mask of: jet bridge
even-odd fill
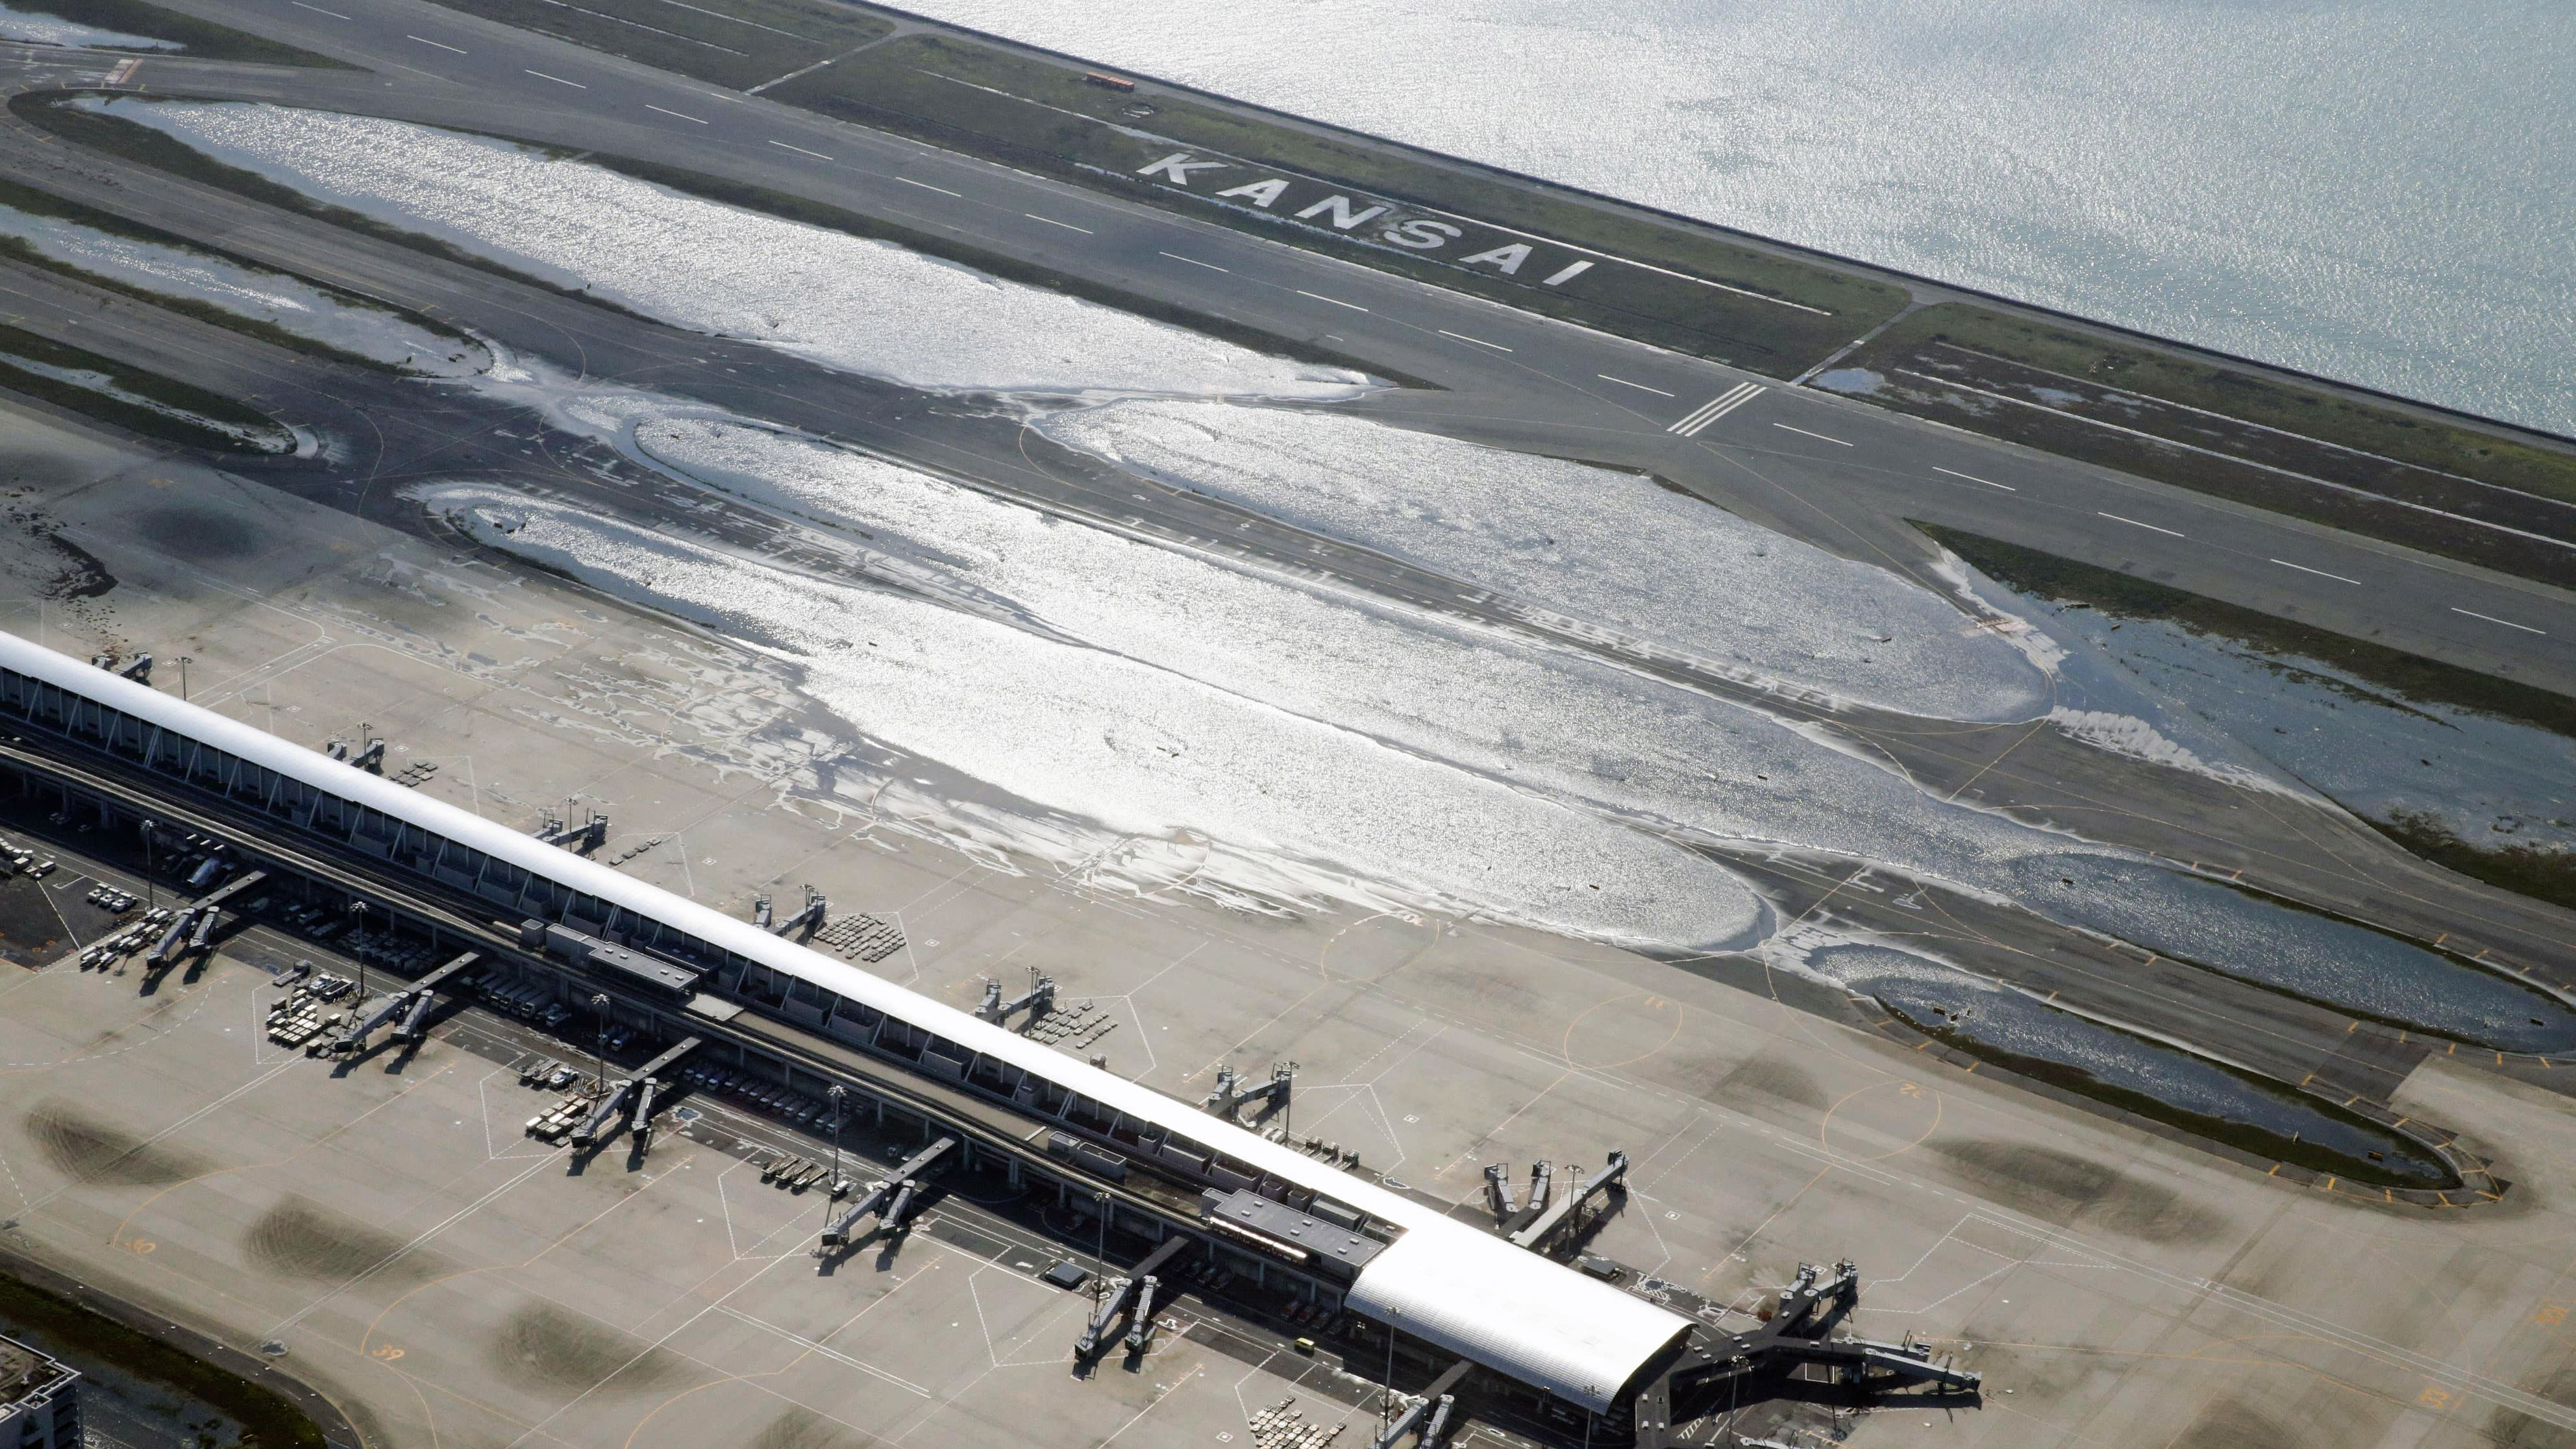
[[[1694,1325],[1684,1355],[1637,1396],[1638,1449],[1666,1449],[1675,1417],[1687,1422],[1716,1402],[1718,1388],[1750,1374],[1782,1374],[1840,1386],[1857,1398],[1930,1384],[1935,1395],[1980,1393],[1982,1375],[1933,1359],[1931,1351],[1910,1341],[1895,1344],[1833,1335],[1835,1327],[1858,1305],[1859,1275],[1855,1264],[1845,1259],[1827,1275],[1812,1265],[1802,1265],[1769,1319],[1743,1333]]]
[[[1017,998],[1005,1002],[1000,981],[985,979],[983,998],[975,1013],[979,1018],[996,1025],[1006,1025],[1010,1016],[1025,1010],[1030,1013],[1032,1023],[1046,1016],[1053,1008],[1057,982],[1032,967],[1030,989]]]
[[[1247,1085],[1229,1065],[1219,1065],[1214,1089],[1203,1103],[1204,1110],[1230,1121],[1234,1120],[1244,1106],[1255,1103],[1270,1103],[1277,1110],[1285,1110],[1290,1102],[1293,1079],[1298,1069],[1295,1062],[1273,1064],[1269,1080],[1256,1085]]]
[[[1417,1449],[1436,1449],[1448,1431],[1456,1412],[1456,1396],[1454,1391],[1472,1367],[1471,1361],[1462,1359],[1453,1363],[1407,1408],[1384,1425],[1373,1440],[1372,1449],[1390,1449],[1418,1428]]]
[[[872,1213],[880,1213],[880,1223],[890,1231],[901,1229],[925,1173],[958,1145],[955,1138],[942,1136],[894,1169],[890,1175],[873,1183],[824,1232],[820,1243],[824,1249],[848,1246],[860,1219]]]
[[[1106,1333],[1122,1312],[1133,1312],[1126,1344],[1131,1351],[1142,1352],[1150,1341],[1153,1299],[1159,1285],[1157,1270],[1193,1243],[1187,1236],[1176,1234],[1165,1238],[1128,1276],[1110,1280],[1075,1349],[1076,1361],[1087,1363],[1101,1351]]]
[[[1545,1253],[1551,1239],[1582,1217],[1589,1202],[1615,1193],[1625,1196],[1625,1179],[1630,1163],[1625,1152],[1612,1151],[1602,1172],[1588,1182],[1582,1180],[1580,1169],[1575,1169],[1575,1186],[1551,1203],[1540,1200],[1536,1214],[1508,1235],[1514,1245]]]
[[[602,1137],[614,1119],[631,1106],[633,1111],[631,1120],[639,1150],[649,1150],[649,1122],[652,1100],[660,1085],[658,1073],[672,1066],[700,1045],[702,1039],[692,1036],[663,1051],[630,1077],[613,1082],[581,1124],[575,1128],[570,1139],[576,1148],[589,1147]]]

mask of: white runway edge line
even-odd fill
[[[1295,288],[1297,295],[1357,311],[1366,312],[1370,310],[1366,307]]]
[[[347,15],[325,9],[321,7],[305,3],[301,0],[289,0],[297,7],[345,21],[351,19]]]
[[[2531,626],[2454,606],[2452,612],[2513,629],[2547,637],[2547,631]]]
[[[2188,537],[2181,532],[2118,515],[2097,511],[2097,516],[2144,529],[2179,538]]]
[[[679,112],[648,103],[644,106],[648,110],[653,111],[697,124],[704,125],[709,124],[705,120]]]
[[[1199,260],[1166,251],[1162,251],[1157,254],[1164,257],[1207,269],[1230,274],[1229,269]]]
[[[771,146],[789,150],[807,156],[828,161],[835,160],[831,156],[809,150],[772,139],[767,142]]]
[[[1652,393],[1660,397],[1671,398],[1677,395],[1670,392],[1644,384],[1606,374],[1595,374],[1598,379],[1623,386]]]
[[[942,195],[954,198],[963,198],[961,193],[903,176],[895,176],[895,181],[922,189],[929,190]]]
[[[585,84],[531,69],[526,69],[524,73],[574,88],[588,88]]]
[[[1773,427],[1788,431],[1810,438],[1846,447],[1854,445],[1844,440],[1836,439],[1787,424],[1774,422]]]
[[[1668,427],[1667,431],[1685,437],[1694,437],[1712,423],[1765,391],[1765,386],[1751,383],[1740,383],[1735,387],[1702,405]]]
[[[1979,477],[1936,466],[1932,471],[1951,477],[1968,481],[2004,491],[2019,491],[2016,487],[1999,483]]]
[[[1022,213],[1026,218],[1086,235],[1094,234],[1091,230],[1034,213]]]
[[[1441,335],[1460,341],[1502,352],[1509,353],[1515,351],[1512,348],[1443,329],[1435,329]]]
[[[2280,566],[2358,586],[2362,581],[2337,574],[2275,558],[2268,561]]]
[[[466,50],[451,45],[415,35],[408,35],[404,38],[460,55],[470,54]]]

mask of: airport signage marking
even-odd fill
[[[1420,254],[1463,268],[1555,288],[1576,279],[1605,258],[1574,247],[1449,214],[1412,207],[1310,177],[1203,152],[1168,152],[1134,169],[1132,176],[1240,211],[1258,212],[1310,231],[1349,238],[1359,244]]]

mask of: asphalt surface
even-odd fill
[[[370,67],[371,73],[294,70],[149,59],[131,79],[149,92],[326,106],[644,158],[791,193],[944,235],[1051,269],[1370,360],[1447,390],[1397,392],[1366,405],[1388,417],[1448,433],[1640,467],[1834,550],[1920,574],[1924,550],[1900,520],[1920,517],[2067,555],[2489,672],[2560,686],[2576,678],[2576,600],[2565,592],[1950,430],[1866,405],[1569,326],[1095,192],[961,157],[410,0],[240,0],[208,16]],[[1689,435],[1678,431],[1747,384],[1761,388]]]

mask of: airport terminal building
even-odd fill
[[[601,947],[586,965],[682,1018],[720,1022],[741,1014],[821,1037],[876,1067],[1020,1124],[1015,1140],[1044,1140],[1061,1177],[1165,1204],[1166,1221],[1303,1277],[1317,1295],[1441,1354],[1462,1358],[1595,1415],[1619,1412],[1680,1347],[1694,1321],[1350,1172],[829,956],[318,752],[9,634],[0,634],[0,730],[103,778],[143,779],[249,841],[355,863],[365,877],[403,877],[450,904],[451,916],[525,943],[552,935]]]

